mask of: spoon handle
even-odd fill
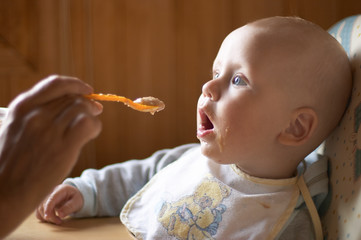
[[[157,105],[148,105],[143,103],[139,103],[132,101],[132,100],[125,97],[112,94],[88,94],[90,95],[85,95],[86,98],[95,100],[104,101],[109,101],[122,102],[129,107],[133,108],[132,109],[144,112],[149,112],[152,114],[163,109],[164,107],[160,109],[161,108]]]

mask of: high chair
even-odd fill
[[[339,125],[325,142],[323,152],[329,159],[328,169],[329,179],[329,192],[319,211],[323,227],[324,238],[328,240],[345,239],[361,240],[361,128],[359,128],[361,123],[361,14],[343,19],[330,28],[329,33],[335,37],[342,45],[348,54],[353,70],[353,85],[351,99],[344,115]]]

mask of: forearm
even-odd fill
[[[84,202],[84,206],[78,213],[73,216],[78,217],[107,216],[117,216],[120,212],[127,200],[143,187],[156,173],[166,166],[175,161],[185,152],[191,148],[198,145],[190,144],[177,147],[177,148],[158,151],[148,158],[143,160],[135,160],[108,166],[100,170],[93,170],[91,169],[84,172],[81,177],[73,179],[67,179],[65,183],[73,185],[79,189],[83,196]]]
[[[63,183],[75,186],[82,194],[84,201],[84,205],[80,211],[73,215],[75,217],[114,216],[119,215],[122,208],[128,199],[132,196],[148,182],[150,167],[147,163],[152,164],[147,160],[134,160],[123,163],[111,165],[99,170],[89,169],[83,172],[80,178],[66,179]]]
[[[8,186],[12,184],[8,181],[0,181],[6,184],[0,184],[0,220],[1,224],[0,231],[0,240],[6,236],[16,229],[34,210],[38,204],[41,200],[40,195],[35,192],[37,191],[24,191],[21,187],[15,188],[9,190]]]

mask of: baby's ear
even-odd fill
[[[314,133],[318,123],[318,117],[316,113],[313,109],[304,107],[306,108],[301,108],[296,110],[292,115],[288,126],[282,131],[278,137],[278,141],[282,144],[290,146],[298,146],[303,144],[307,142]]]

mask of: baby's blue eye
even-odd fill
[[[215,79],[219,77],[219,73],[215,73],[213,76],[214,80]]]
[[[232,79],[232,84],[235,85],[239,86],[243,86],[247,85],[246,81],[241,76],[237,75],[238,76],[234,76]]]

